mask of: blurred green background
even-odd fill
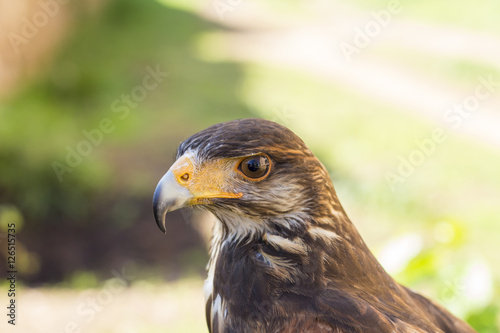
[[[151,200],[155,185],[173,161],[177,145],[188,136],[215,123],[251,116],[271,119],[291,128],[304,140],[328,168],[344,207],[377,257],[398,281],[436,300],[483,333],[500,332],[498,244],[500,240],[500,26],[500,3],[492,1],[425,1],[413,2],[359,1],[155,0],[22,1],[14,3],[0,0],[2,38],[0,42],[0,193],[1,271],[6,271],[6,224],[16,222],[20,287],[18,330],[24,332],[64,332],[76,327],[82,332],[206,332],[202,287],[210,222],[190,222],[189,213],[173,213],[166,237],[158,230],[152,215]],[[6,284],[2,281],[0,300],[7,304]]]

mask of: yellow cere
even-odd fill
[[[187,188],[193,196],[190,204],[206,203],[204,199],[217,198],[238,198],[242,197],[243,193],[234,193],[227,190],[227,177],[232,173],[232,169],[227,161],[220,159],[206,162],[202,165],[197,165],[190,156],[184,155],[177,160],[170,168],[179,184]]]

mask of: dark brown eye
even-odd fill
[[[269,173],[270,167],[270,162],[267,156],[261,155],[257,155],[255,156],[251,156],[246,158],[242,160],[237,169],[242,172],[244,176],[250,179],[255,180],[259,180],[265,177]]]

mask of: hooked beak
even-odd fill
[[[196,169],[191,155],[184,155],[179,158],[170,168],[166,174],[160,180],[156,188],[153,199],[153,210],[155,219],[160,230],[165,233],[166,231],[165,221],[167,213],[189,205],[206,204],[210,204],[213,199],[230,198],[239,198],[244,194],[225,191],[226,185],[227,171],[224,167],[224,163],[220,161],[208,163],[202,168]]]
[[[167,213],[183,207],[193,196],[187,188],[180,185],[176,180],[173,173],[170,169],[161,179],[158,184],[154,193],[153,202],[153,208],[154,216],[158,226],[163,233],[166,233],[166,229],[165,222]]]

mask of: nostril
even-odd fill
[[[184,173],[180,178],[180,180],[186,182],[188,181],[190,177],[188,173]]]

